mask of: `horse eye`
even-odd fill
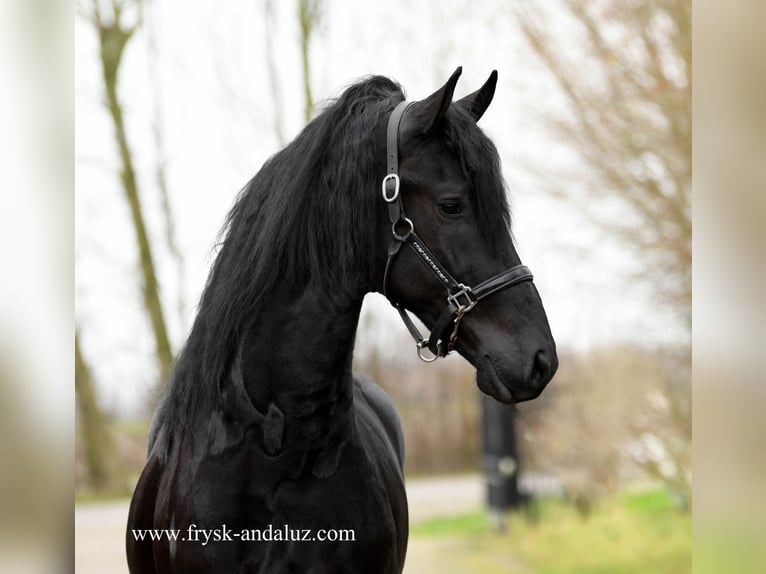
[[[446,202],[440,204],[440,208],[443,213],[447,215],[457,215],[462,213],[462,207],[460,203],[456,202]]]

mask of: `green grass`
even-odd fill
[[[678,511],[672,498],[663,489],[638,492],[627,492],[595,502],[588,518],[583,518],[572,505],[556,500],[538,500],[536,518],[516,512],[509,517],[508,530],[503,534],[494,533],[484,511],[445,519],[431,520],[411,526],[411,543],[426,539],[432,547],[442,539],[445,543],[438,546],[444,574],[455,572],[481,572],[487,574],[506,572],[530,572],[542,574],[679,574],[691,572],[691,514]]]
[[[677,505],[665,489],[651,489],[622,495],[629,510],[636,511],[664,513],[667,511],[675,510]]]
[[[695,530],[694,574],[714,574],[725,573],[748,574],[760,574],[766,571],[766,533],[761,519],[757,524],[748,523],[748,520],[740,516],[717,516],[716,521],[706,520]]]
[[[481,511],[474,513],[425,521],[412,525],[410,529],[410,536],[439,536],[459,534],[464,535],[482,534],[489,531],[490,525],[487,515]]]

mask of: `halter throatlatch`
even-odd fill
[[[392,265],[402,246],[407,244],[447,290],[446,305],[427,338],[422,335],[403,306],[389,299],[400,315],[406,327],[416,342],[418,356],[424,361],[431,362],[452,352],[457,341],[461,321],[480,301],[501,290],[532,279],[533,275],[525,265],[518,265],[504,271],[472,287],[457,281],[429,250],[415,232],[413,221],[405,216],[401,196],[401,183],[398,172],[398,148],[399,128],[402,117],[412,102],[403,101],[396,106],[388,120],[387,131],[387,173],[382,182],[382,196],[387,205],[392,229],[392,238],[388,248],[388,254],[383,283],[384,294],[388,297],[388,286]],[[425,350],[432,355],[424,355]]]

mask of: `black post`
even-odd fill
[[[505,529],[505,514],[509,509],[519,507],[523,502],[523,498],[518,489],[519,459],[515,431],[515,412],[512,406],[503,404],[481,393],[481,418],[483,450],[482,455],[483,470],[487,487],[487,505],[498,529]]]

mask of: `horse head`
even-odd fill
[[[494,96],[498,73],[494,72],[480,89],[454,102],[453,93],[462,69],[458,68],[444,85],[427,98],[398,106],[389,122],[388,173],[383,183],[383,199],[378,226],[379,242],[389,244],[382,290],[409,322],[404,309],[411,311],[432,331],[430,339],[420,338],[419,351],[427,346],[437,356],[456,350],[477,369],[477,383],[483,392],[506,404],[537,398],[554,374],[558,365],[556,349],[542,302],[527,268],[522,265],[511,236],[509,210],[498,155],[493,144],[476,125]]]

